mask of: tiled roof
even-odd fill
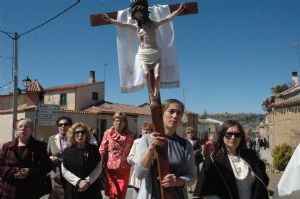
[[[273,96],[267,98],[262,104],[262,106],[264,110],[268,110],[272,107],[286,107],[300,105],[300,96],[299,94],[294,96],[287,99],[284,99],[283,96],[295,93],[300,91],[300,86],[298,85],[288,89],[277,95],[273,95]]]
[[[284,100],[278,101],[280,102],[275,102],[273,105],[276,107],[285,107],[289,106],[300,105],[300,96],[295,97],[290,99]]]
[[[21,104],[23,105],[19,105],[17,108],[18,111],[23,111],[31,109],[38,107],[33,105],[29,106],[26,104]],[[3,114],[12,113],[13,109],[12,108],[10,109],[6,109],[0,110],[0,114]]]
[[[43,90],[43,88],[38,81],[39,80],[35,80],[31,83],[30,87],[28,87],[27,91],[30,92],[42,92]]]
[[[131,105],[114,103],[105,102],[97,106],[93,106],[89,108],[84,110],[85,111],[91,112],[94,113],[114,113],[118,111],[120,112],[124,112],[125,114],[136,115],[150,115],[150,109],[148,108],[139,107]]]
[[[286,90],[279,94],[283,95],[287,95],[295,92],[300,91],[300,86],[298,85],[293,87],[292,87]]]
[[[78,87],[86,86],[92,84],[97,84],[102,83],[103,85],[103,82],[95,82],[93,83],[83,83],[71,84],[59,86],[55,86],[46,88],[43,90],[47,92],[53,91],[57,91],[64,90],[74,89]]]
[[[81,110],[75,110],[61,109],[60,112],[63,113],[67,113],[82,114],[97,115],[97,114],[98,113],[89,111]]]

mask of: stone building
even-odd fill
[[[111,126],[113,114],[117,111],[123,112],[126,114],[128,121],[128,128],[134,132],[137,138],[140,134],[140,127],[143,121],[152,121],[149,104],[145,103],[139,106],[107,102],[104,95],[105,85],[103,81],[97,82],[95,79],[95,71],[90,71],[88,83],[83,83],[63,85],[45,88],[41,86],[38,80],[34,80],[24,93],[23,92],[18,95],[17,118],[31,118],[34,122],[34,129],[33,136],[39,139],[43,139],[47,141],[49,137],[57,132],[57,128],[55,125],[55,120],[60,116],[66,116],[72,118],[73,122],[84,122],[96,131],[98,139],[101,139],[105,130]],[[7,95],[0,95],[0,127],[1,131],[0,136],[0,144],[11,140],[13,136],[12,129],[12,106],[13,96],[11,93]],[[198,114],[186,111],[184,115],[177,133],[183,137],[186,126],[192,126],[197,130],[197,122]],[[50,111],[48,115],[46,115],[49,119],[43,122],[42,121],[41,113],[43,112],[42,107],[43,105],[58,106],[58,111],[55,113]]]
[[[264,101],[262,105],[263,109],[267,112],[265,119],[260,125],[260,135],[266,137],[269,142],[271,148],[283,143],[287,143],[296,146],[300,141],[300,86],[298,85],[298,81],[297,72],[292,72],[292,80],[293,86],[279,94],[275,94],[269,97]]]
[[[210,134],[215,134],[216,136],[218,126],[222,124],[222,122],[211,118],[198,118],[197,137],[204,141],[207,140]]]
[[[130,105],[121,104],[106,102],[104,94],[104,82],[95,82],[95,72],[90,70],[89,81],[85,83],[74,84],[43,88],[37,80],[33,81],[26,91],[18,95],[17,118],[22,118],[26,117],[32,119],[34,122],[34,130],[33,135],[38,139],[42,138],[48,141],[48,137],[58,132],[55,124],[55,120],[46,122],[42,124],[40,116],[41,108],[40,104],[57,105],[59,109],[58,113],[52,113],[50,112],[48,116],[50,121],[53,115],[55,119],[60,116],[68,116],[75,122],[84,122],[92,128],[96,130],[98,138],[102,137],[104,131],[112,125],[112,117],[115,112],[118,111],[124,112],[127,116],[129,129],[133,131],[137,135],[139,131],[138,127],[143,120],[151,120],[149,109]],[[11,93],[7,95],[0,95],[0,126],[1,130],[0,139],[2,143],[11,140],[13,135],[12,130],[12,101],[13,96]]]

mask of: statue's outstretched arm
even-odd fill
[[[123,23],[117,20],[110,18],[107,14],[103,14],[103,18],[104,20],[117,25],[121,27],[129,28],[130,29],[137,30],[138,26],[137,28],[137,25],[127,23]]]
[[[176,10],[172,13],[168,15],[165,19],[163,19],[160,21],[159,21],[156,23],[157,27],[163,24],[171,21],[182,12],[185,8],[185,4],[183,3],[182,3],[177,10]]]

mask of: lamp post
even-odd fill
[[[25,86],[25,91],[29,90],[27,89],[31,86],[32,82],[32,81],[27,75],[26,78],[22,80],[23,84],[24,88]]]

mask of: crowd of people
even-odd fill
[[[48,144],[37,140],[32,136],[33,122],[27,118],[18,119],[14,124],[16,138],[3,145],[0,155],[0,199],[38,199],[44,194],[43,190],[44,182],[47,176],[51,179],[50,199],[83,199],[87,198],[102,199],[101,187],[104,187],[104,193],[111,199],[125,199],[128,186],[133,187],[138,199],[145,199],[160,198],[161,188],[169,190],[173,199],[188,199],[188,192],[192,192],[194,198],[216,199],[220,198],[241,199],[268,199],[268,193],[267,187],[269,181],[264,162],[260,160],[254,150],[248,149],[245,131],[238,121],[229,120],[220,126],[216,135],[210,134],[206,142],[202,142],[195,134],[195,130],[191,127],[185,127],[185,138],[178,135],[178,129],[184,110],[184,104],[177,99],[170,99],[162,102],[162,114],[165,136],[161,136],[160,132],[155,132],[152,122],[143,121],[140,130],[140,136],[136,140],[132,131],[128,129],[128,122],[125,114],[117,111],[113,117],[113,125],[105,132],[101,141],[96,139],[92,128],[81,122],[73,123],[72,119],[64,116],[59,118],[56,123],[58,132],[48,138]],[[155,148],[161,146],[166,146],[170,171],[160,180],[157,168],[157,156]]]

